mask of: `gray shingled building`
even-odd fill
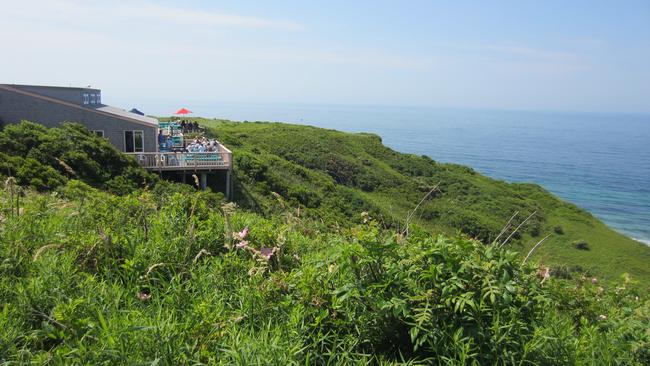
[[[132,155],[143,168],[155,172],[166,178],[186,182],[188,175],[196,174],[200,179],[200,187],[203,189],[209,186],[216,190],[225,192],[229,198],[232,193],[231,175],[232,167],[232,152],[218,142],[215,151],[207,152],[160,151],[158,143],[159,120],[102,104],[100,89],[25,85],[0,84],[0,126],[27,120],[54,128],[63,122],[78,122],[97,134],[106,138],[119,149]],[[181,145],[185,145],[181,136]]]
[[[157,140],[158,120],[102,104],[101,99],[101,90],[89,88],[81,88],[23,85],[0,84],[0,124],[16,123],[25,120],[39,123],[53,128],[64,122],[77,122],[82,124],[99,135],[105,137],[119,149],[125,152],[158,152]]]

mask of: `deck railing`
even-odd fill
[[[131,153],[136,159],[141,166],[147,169],[174,170],[178,169],[191,170],[230,169],[232,162],[232,153],[226,148],[218,152],[189,152],[185,153],[175,152],[153,152]]]

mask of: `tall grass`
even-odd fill
[[[74,180],[53,194],[26,193],[19,199],[7,188],[0,198],[0,364],[238,364],[242,365],[339,364],[623,364],[647,364],[650,359],[650,305],[646,294],[638,292],[628,279],[616,284],[601,284],[598,279],[586,278],[569,282],[553,278],[542,283],[534,264],[523,265],[515,253],[463,237],[435,236],[412,224],[407,238],[398,240],[396,233],[381,228],[373,219],[349,229],[324,231],[288,207],[282,213],[265,218],[234,207],[223,208],[219,196],[204,192],[157,194],[144,190],[121,197],[98,191]],[[276,248],[271,255],[258,255],[266,248]]]

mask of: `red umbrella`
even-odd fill
[[[186,115],[191,113],[193,112],[185,108],[182,108],[180,109],[174,114],[179,115]]]

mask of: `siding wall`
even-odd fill
[[[11,87],[22,90],[51,97],[73,103],[79,105],[83,105],[83,93],[94,94],[101,94],[100,90],[96,89],[55,87],[43,86],[19,85],[11,85]]]
[[[0,120],[4,123],[15,123],[25,120],[40,123],[49,127],[56,127],[63,122],[77,122],[82,124],[90,130],[103,130],[106,138],[119,149],[124,151],[125,147],[124,136],[124,130],[142,130],[144,134],[144,152],[157,152],[157,127],[147,123],[132,122],[107,115],[98,113],[88,109],[60,104],[55,102],[29,96],[0,88]]]

